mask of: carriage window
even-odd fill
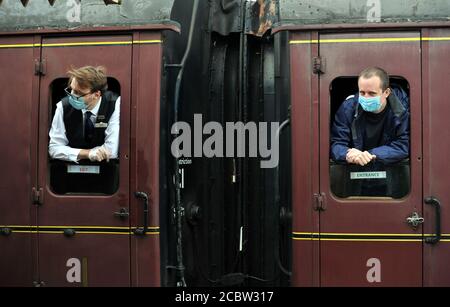
[[[118,190],[119,184],[119,159],[110,159],[109,161],[93,162],[87,159],[81,160],[77,163],[58,159],[53,159],[49,156],[48,168],[49,184],[51,189],[54,193],[62,195],[71,194],[85,194],[112,195]],[[48,131],[50,131],[58,102],[66,96],[64,90],[68,84],[68,78],[55,79],[50,85],[49,124]],[[115,78],[108,78],[108,90],[120,96],[120,84]],[[94,126],[94,129],[106,129],[100,118],[102,115],[100,113]]]
[[[355,139],[352,134],[357,131],[357,136],[366,140],[368,131],[374,131],[378,130],[377,144],[374,148],[385,145],[390,145],[398,139],[392,124],[388,123],[391,118],[387,112],[393,112],[394,104],[405,101],[409,111],[409,84],[404,78],[392,77],[390,82],[393,93],[398,93],[398,101],[394,102],[389,101],[389,105],[384,113],[380,113],[380,117],[371,117],[371,113],[367,118],[356,117],[365,121],[377,122],[381,118],[382,125],[376,124],[374,130],[362,129],[361,122],[342,122],[338,120],[341,125],[337,125],[335,116],[344,101],[350,96],[358,94],[358,77],[341,77],[336,79],[331,83],[330,90],[330,161],[329,169],[331,190],[335,196],[342,198],[379,197],[398,199],[407,196],[410,190],[410,176],[409,147],[403,147],[408,156],[392,163],[374,160],[363,166],[352,163],[346,163],[344,151],[338,146],[348,138],[347,134],[341,132],[347,129],[351,134],[349,140],[350,148],[355,147]],[[355,112],[350,108],[345,111],[351,113],[351,119],[355,120]],[[411,137],[408,132],[407,137]]]

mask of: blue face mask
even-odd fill
[[[78,99],[73,98],[72,96],[68,95],[70,105],[75,109],[78,110],[82,110],[87,108],[87,105],[86,105],[84,100],[83,97],[79,97]]]
[[[373,97],[366,98],[360,95],[358,101],[364,111],[369,112],[375,112],[379,110],[381,106],[381,96]]]

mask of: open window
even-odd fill
[[[385,165],[379,162],[372,162],[365,166],[361,166],[339,161],[334,161],[330,158],[329,172],[330,178],[330,187],[333,194],[337,197],[342,198],[381,197],[399,199],[404,197],[410,193],[410,160],[406,159],[390,165]],[[341,77],[334,79],[330,86],[330,132],[334,121],[335,115],[342,103],[351,95],[356,95],[358,92],[358,77]],[[403,89],[409,97],[409,84],[406,79],[399,77],[390,77],[391,87],[399,87]]]
[[[64,195],[69,194],[88,194],[111,195],[117,191],[119,186],[119,159],[112,159],[108,162],[104,161],[100,162],[92,162],[88,160],[82,160],[76,163],[53,159],[49,157],[48,166],[48,172],[50,188],[55,194]],[[57,78],[50,85],[49,122],[48,132],[50,129],[56,109],[57,103],[66,96],[64,89],[68,84],[68,78]],[[115,78],[108,78],[108,90],[118,94],[120,97],[120,84]]]

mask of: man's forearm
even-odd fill
[[[49,147],[49,154],[52,159],[55,159],[67,161],[77,162],[80,149],[72,148],[68,146],[62,145],[51,144]]]
[[[87,159],[89,159],[89,154],[90,150],[88,149],[81,149],[78,155],[78,160]]]

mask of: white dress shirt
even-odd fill
[[[49,154],[51,158],[56,159],[75,162],[78,162],[78,156],[81,149],[68,147],[69,140],[67,139],[63,116],[64,111],[61,100],[57,105],[57,106],[49,134],[50,138],[49,145]],[[121,98],[119,97],[116,102],[114,111],[108,123],[108,125],[105,131],[105,143],[103,144],[111,154],[110,158],[114,159],[118,157],[120,122],[120,102]],[[90,119],[95,124],[102,98],[100,97],[99,101],[96,105],[90,112],[93,114]],[[89,110],[82,110],[83,116],[83,126],[84,124],[85,113]]]

